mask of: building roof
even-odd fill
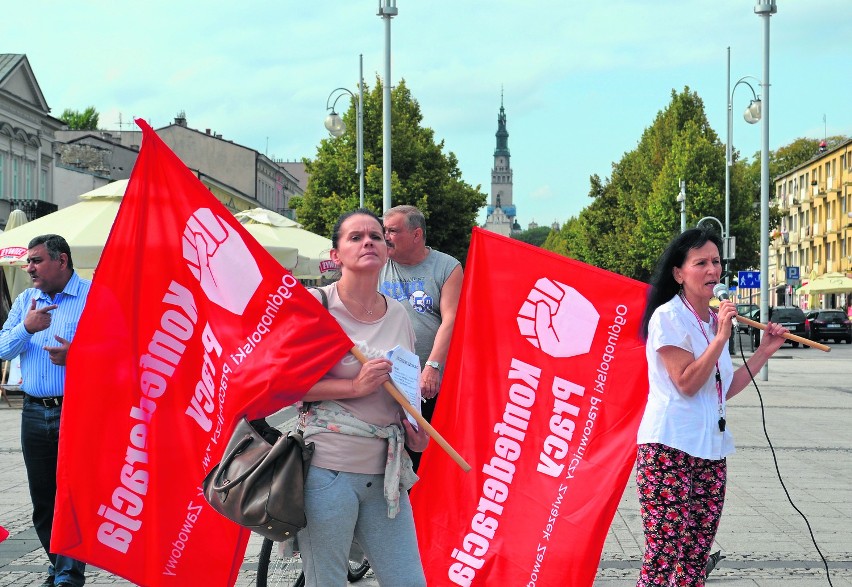
[[[852,145],[852,137],[827,150],[823,152],[819,152],[813,157],[807,161],[773,178],[773,181],[777,181],[794,174],[800,170],[811,166],[817,161],[826,157],[838,150],[845,148]]]

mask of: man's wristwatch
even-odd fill
[[[441,365],[439,362],[430,360],[425,362],[425,365],[433,368],[437,370],[441,370]]]

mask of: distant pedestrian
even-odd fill
[[[722,512],[727,477],[726,458],[734,449],[732,436],[726,425],[726,401],[743,390],[751,379],[745,365],[734,371],[727,348],[737,307],[729,301],[722,301],[714,314],[709,307],[714,287],[721,278],[720,239],[713,233],[697,228],[684,231],[670,243],[657,263],[642,324],[646,345],[650,393],[638,433],[637,482],[646,545],[637,587],[657,585],[704,586],[705,569]],[[781,325],[768,323],[760,345],[746,364],[755,374],[780,347],[788,330]]]
[[[391,208],[383,214],[383,222],[389,258],[379,277],[379,291],[403,303],[414,326],[416,337],[415,351],[420,359],[421,369],[420,388],[425,401],[421,411],[424,418],[430,422],[436,403],[456,315],[463,278],[461,263],[451,256],[427,246],[425,218],[422,212],[414,206],[402,205]],[[409,450],[416,472],[419,466],[420,454]]]
[[[60,417],[64,400],[66,356],[89,292],[91,281],[80,278],[74,270],[69,246],[62,236],[49,234],[34,238],[29,242],[26,270],[30,276],[34,287],[27,289],[16,298],[0,334],[0,358],[10,360],[20,354],[24,400],[21,425],[22,450],[33,508],[33,523],[40,541],[49,558],[48,576],[41,586],[80,587],[85,583],[85,564],[66,556],[52,553],[50,547],[57,482],[56,476]]]

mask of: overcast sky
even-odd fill
[[[457,155],[464,180],[490,194],[490,178],[502,87],[514,176],[514,198],[520,224],[562,222],[588,205],[589,175],[609,176],[612,164],[633,148],[674,91],[688,86],[702,97],[711,126],[726,141],[726,47],[731,46],[731,84],[745,75],[763,76],[763,19],[754,14],[754,0],[612,0],[605,2],[566,0],[397,0],[398,16],[392,20],[392,83],[404,78],[436,137]],[[0,52],[26,54],[53,115],[93,105],[99,112],[102,129],[127,129],[134,116],[147,119],[156,128],[169,124],[183,110],[192,129],[211,129],[229,139],[277,158],[292,160],[314,156],[319,141],[327,135],[323,125],[328,94],[340,85],[357,90],[359,53],[364,55],[365,82],[372,88],[376,74],[384,75],[384,23],[376,14],[379,0],[293,1],[200,1],[120,3],[101,1],[54,2],[31,0],[4,5]],[[778,12],[770,20],[770,148],[774,149],[798,138],[852,133],[850,113],[852,14],[848,0],[778,0]],[[752,93],[742,84],[734,92],[734,146],[749,158],[760,149],[761,125],[749,126],[740,117]]]

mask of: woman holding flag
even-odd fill
[[[756,373],[783,343],[787,329],[777,324],[769,323],[759,347],[745,365],[735,371],[727,348],[737,307],[728,300],[721,301],[717,312],[711,311],[709,305],[721,276],[720,239],[716,234],[696,227],[679,234],[667,247],[657,264],[652,280],[642,326],[646,342],[650,395],[638,432],[637,483],[645,537],[645,551],[637,587],[656,585],[704,586],[705,568],[722,512],[727,474],[725,457],[734,451],[732,436],[725,419],[726,401],[743,390],[750,380],[749,370]]]
[[[361,209],[342,215],[333,230],[331,258],[341,269],[341,280],[320,289],[326,297],[329,312],[369,360],[363,364],[348,354],[307,393],[303,400],[311,403],[305,419],[305,435],[316,447],[306,480],[305,499],[307,526],[297,534],[307,587],[345,586],[348,555],[354,537],[362,547],[380,584],[417,587],[426,586],[407,491],[417,479],[404,446],[416,451],[424,450],[429,439],[424,430],[415,430],[404,417],[404,411],[381,386],[390,379],[391,364],[385,354],[398,345],[413,352],[415,334],[404,308],[395,300],[377,292],[378,274],[389,257],[380,220],[369,210]]]

